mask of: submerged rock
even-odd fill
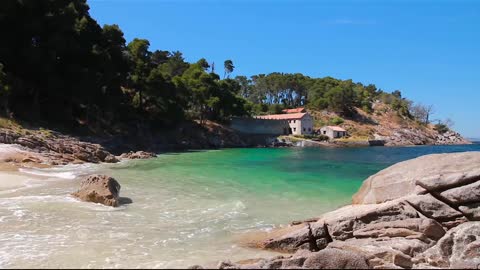
[[[105,175],[91,175],[82,180],[80,185],[80,189],[76,192],[71,195],[83,201],[104,204],[104,205],[116,207],[122,204],[132,203],[131,199],[119,197],[121,187],[119,183],[113,178]]]

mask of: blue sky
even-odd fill
[[[434,117],[439,119],[450,118],[455,122],[455,129],[469,137],[480,137],[480,1],[441,1],[386,1],[256,0],[197,0],[89,0],[90,13],[101,24],[118,24],[123,30],[128,41],[136,37],[149,39],[152,50],[180,50],[188,61],[195,61],[203,57],[217,65],[217,70],[221,70],[224,60],[232,59],[236,67],[234,75],[249,75],[274,72],[299,72],[314,77],[330,76],[373,84],[389,92],[398,89],[408,98],[426,104],[433,104],[436,112]]]

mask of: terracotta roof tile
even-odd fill
[[[335,131],[346,132],[346,130],[338,126],[326,126],[329,128]]]
[[[299,119],[303,118],[307,113],[292,113],[290,114],[279,114],[269,115],[255,116],[255,118],[262,119],[282,120],[286,120]]]
[[[291,109],[287,109],[281,110],[285,113],[289,113],[287,114],[294,113],[301,113],[305,112],[305,108],[301,107],[299,108]]]

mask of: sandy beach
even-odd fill
[[[39,168],[48,167],[47,165],[31,162],[22,162],[28,157],[30,157],[35,154],[22,149],[16,145],[4,144],[0,144],[0,192],[8,190],[15,189],[27,186],[27,183],[38,177],[32,177],[32,175],[27,174],[20,171],[21,168]]]

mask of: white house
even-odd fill
[[[321,135],[325,135],[332,139],[335,138],[341,138],[347,136],[347,131],[344,129],[338,126],[325,126],[320,129],[320,133]]]
[[[308,113],[289,113],[287,114],[279,114],[271,115],[257,116],[254,118],[261,119],[282,120],[286,120],[288,123],[288,127],[286,126],[283,133],[286,134],[300,135],[305,134],[313,134],[313,120],[312,116]]]

